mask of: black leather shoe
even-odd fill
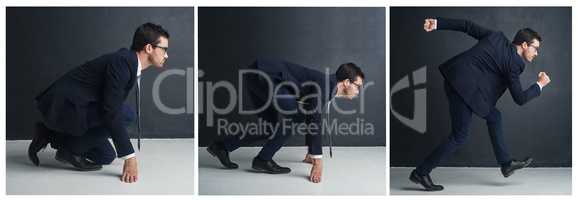
[[[49,129],[44,126],[41,122],[37,122],[35,126],[35,134],[28,148],[28,156],[30,160],[34,165],[39,166],[39,159],[37,155],[38,152],[43,149],[47,146],[49,142],[48,135],[50,131]]]
[[[82,156],[74,155],[68,151],[64,150],[58,150],[56,154],[55,159],[61,162],[70,164],[74,166],[76,170],[83,171],[94,171],[102,169],[102,165],[94,164],[93,162],[89,161],[84,157]]]
[[[238,165],[235,163],[231,162],[228,152],[225,149],[222,143],[217,142],[213,142],[208,148],[207,146],[207,150],[212,156],[217,157],[221,164],[227,169],[237,169]]]
[[[501,167],[501,172],[505,178],[506,178],[512,175],[516,170],[524,168],[528,166],[532,163],[533,159],[529,157],[522,161],[512,160],[507,164],[506,165]]]
[[[257,157],[256,156],[253,160],[252,164],[252,168],[260,172],[263,172],[271,174],[286,174],[291,172],[291,169],[287,167],[282,167],[272,160],[266,161],[268,160],[263,160]]]
[[[444,189],[445,188],[441,185],[435,185],[432,180],[429,174],[425,176],[421,176],[414,170],[413,170],[409,178],[411,181],[417,184],[421,184],[427,192],[428,191],[440,191]]]

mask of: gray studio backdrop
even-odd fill
[[[415,91],[427,91],[427,128],[424,133],[402,121],[391,112],[390,118],[391,134],[391,166],[414,166],[420,162],[442,141],[450,134],[450,126],[448,105],[443,88],[443,79],[438,69],[440,64],[474,45],[476,40],[464,33],[451,31],[442,31],[427,33],[423,30],[424,19],[428,17],[442,17],[467,19],[487,28],[503,31],[510,40],[520,28],[530,27],[540,33],[543,39],[538,56],[532,64],[528,64],[520,78],[524,89],[536,82],[538,72],[546,71],[553,81],[545,88],[540,96],[521,107],[516,105],[507,90],[498,102],[497,107],[502,113],[505,138],[511,154],[513,158],[534,157],[534,166],[571,167],[571,13],[571,9],[554,7],[544,8],[417,8],[406,8],[392,7],[391,14],[391,87],[407,76],[411,83],[409,87],[394,93],[392,97],[391,109],[410,119],[416,119],[419,105],[414,105]],[[485,121],[478,117],[474,117],[470,129],[470,135],[466,143],[458,149],[456,153],[441,164],[445,166],[496,166],[495,160]],[[426,66],[427,82],[418,72]]]
[[[207,86],[222,81],[232,82],[237,87],[237,69],[250,65],[257,57],[279,58],[319,70],[329,69],[333,74],[339,65],[346,62],[353,62],[360,66],[366,75],[366,82],[373,81],[373,85],[366,88],[365,95],[365,113],[338,116],[339,123],[352,123],[358,118],[374,125],[374,135],[342,135],[334,137],[335,146],[385,146],[385,8],[236,8],[218,8],[200,7],[199,12],[199,120],[199,128],[200,146],[206,146],[219,136],[216,121],[212,127],[207,125],[207,108],[223,108],[229,104],[229,93],[224,88],[214,92],[214,101],[207,101]],[[214,118],[226,119],[230,122],[246,122],[255,121],[257,117],[244,115],[234,112],[226,115],[214,115]],[[343,107],[360,109],[360,97],[352,102],[339,102]],[[304,145],[304,136],[293,136],[286,145]]]
[[[6,73],[7,99],[7,139],[31,139],[34,130],[32,125],[41,118],[34,105],[34,97],[69,70],[103,54],[109,53],[122,48],[130,48],[134,32],[142,23],[151,22],[162,25],[170,33],[169,48],[169,58],[164,69],[156,69],[152,67],[143,72],[141,83],[142,91],[142,104],[143,138],[193,138],[192,81],[187,82],[185,75],[171,75],[160,82],[160,103],[171,108],[186,107],[189,100],[190,112],[179,114],[165,114],[153,102],[152,89],[153,83],[159,75],[168,70],[177,70],[184,72],[190,67],[190,79],[192,80],[194,39],[193,26],[193,8],[78,8],[40,8],[8,7],[7,12],[7,66]],[[133,89],[126,103],[134,108],[135,102]],[[132,136],[136,136],[133,126],[130,130]]]

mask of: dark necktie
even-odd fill
[[[327,130],[327,134],[329,138],[329,148],[330,158],[332,158],[332,148],[333,142],[331,133],[328,131]],[[327,120],[326,123],[330,123],[329,120],[330,115],[329,117],[330,106],[332,102],[332,100],[331,100],[327,103],[326,112],[326,116],[325,120]]]
[[[138,149],[140,152],[141,144],[141,132],[142,134],[141,127],[141,105],[140,98],[141,100],[140,87],[140,76],[141,75],[137,76],[137,81],[136,100],[136,106],[137,122],[137,126],[138,142],[137,140]]]

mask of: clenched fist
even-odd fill
[[[548,75],[544,72],[539,72],[538,77],[538,83],[542,88],[549,84],[550,83],[550,79]]]
[[[424,29],[426,32],[430,32],[436,29],[437,29],[437,20],[435,19],[425,19],[424,25]]]

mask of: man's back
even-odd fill
[[[37,97],[39,100],[45,92],[53,92],[77,103],[97,102],[102,101],[102,93],[108,82],[113,80],[126,83],[126,87],[121,89],[130,90],[134,78],[131,74],[136,74],[137,66],[136,54],[133,52],[126,49],[121,49],[118,51],[100,56],[81,65],[69,71],[57,80],[44,92]],[[120,72],[118,76],[114,77],[112,71],[114,66],[116,72]]]
[[[37,105],[40,112],[44,117],[46,126],[54,130],[67,133],[73,135],[82,135],[88,128],[87,116],[89,107],[97,108],[97,113],[101,113],[103,119],[111,120],[117,117],[121,107],[134,83],[136,79],[136,73],[138,62],[135,52],[125,49],[119,51],[101,56],[73,69],[60,78],[42,93],[36,97]]]
[[[513,86],[513,84],[519,84],[519,75],[523,72],[525,65],[522,59],[517,55],[515,46],[507,39],[503,33],[489,30],[465,20],[456,20],[439,18],[438,24],[438,29],[445,30],[443,29],[462,31],[478,40],[476,45],[443,63],[439,68],[443,76],[471,108],[476,113],[481,116],[487,115],[490,108],[494,107],[497,101],[503,94],[505,90]]]
[[[335,86],[335,76],[331,74],[328,74],[293,63],[282,60],[260,58],[255,61],[254,65],[260,70],[266,73],[272,81],[276,82],[275,84],[283,82],[288,82],[296,85],[299,89],[299,96],[303,97],[313,94],[318,94],[321,98],[321,103],[327,102]]]

